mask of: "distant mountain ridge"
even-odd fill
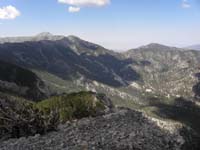
[[[76,87],[80,85],[84,89],[104,92],[112,95],[116,95],[122,99],[129,99],[140,100],[140,97],[144,92],[148,94],[160,94],[168,97],[189,96],[193,96],[192,89],[197,80],[194,74],[198,72],[198,65],[200,62],[200,53],[197,51],[192,51],[163,45],[154,43],[121,53],[118,53],[107,49],[101,46],[81,39],[75,36],[67,36],[69,37],[53,35],[47,32],[31,37],[1,38],[0,51],[0,60],[9,61],[20,66],[33,70],[37,72],[49,74],[47,78],[45,78],[50,84],[60,88],[61,86],[57,83],[57,79],[60,82],[69,81],[71,86],[72,85]],[[71,87],[65,84],[61,87]],[[50,79],[49,75],[53,75]],[[183,87],[185,91],[181,91]]]
[[[150,43],[150,44],[136,48],[137,49],[154,49],[161,50],[159,49],[166,50],[179,50],[177,49],[181,50],[179,48],[168,46],[157,43]]]
[[[4,43],[18,43],[22,42],[35,41],[50,40],[54,41],[59,40],[65,37],[63,36],[55,36],[48,32],[42,32],[44,33],[40,33],[34,36],[30,36],[14,37],[4,37],[0,38],[0,42],[1,44]]]
[[[194,45],[186,47],[188,49],[196,50],[200,50],[200,44],[196,45]]]

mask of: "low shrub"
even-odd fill
[[[78,119],[90,116],[96,116],[98,113],[99,112],[104,110],[105,108],[104,104],[98,100],[94,94],[90,92],[81,92],[77,93],[71,93],[73,94],[59,96],[53,97],[50,99],[45,100],[40,102],[35,105],[37,105],[36,107],[48,114],[50,113],[49,110],[54,111],[58,111],[59,113],[60,122],[65,122],[69,120],[76,119]]]

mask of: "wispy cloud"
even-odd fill
[[[191,5],[188,0],[183,0],[182,2],[182,6],[181,4],[182,8],[190,8],[191,6]]]
[[[110,0],[58,0],[59,3],[63,3],[71,6],[68,8],[69,13],[70,12],[79,12],[82,7],[95,7],[93,6],[99,7],[107,5],[110,3]]]
[[[14,6],[8,5],[10,6],[7,6],[0,8],[0,19],[14,19],[19,16],[20,16],[20,14],[19,10],[17,10]]]

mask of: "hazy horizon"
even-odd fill
[[[131,49],[138,48],[144,46],[146,46],[150,44],[158,44],[166,46],[181,48],[184,48],[192,46],[196,46],[199,44],[190,45],[184,46],[186,47],[181,47],[173,45],[168,45],[161,43],[156,42],[143,44],[142,45],[134,46],[134,45],[128,49],[114,49],[107,47],[102,44],[100,44],[97,42],[93,42],[92,40],[88,40],[78,36],[74,35],[66,35],[58,34],[54,34],[50,32],[39,32],[41,33],[37,33],[32,35],[23,35],[7,36],[0,36],[0,40],[2,38],[13,38],[28,37],[34,37],[40,35],[38,34],[48,33],[53,35],[54,36],[64,36],[66,37],[71,36],[75,36],[83,40],[85,40],[89,42],[91,42],[95,44],[97,44],[104,47],[104,48],[112,50],[118,52],[123,52]]]
[[[45,0],[41,1],[37,0],[23,0],[19,1],[13,0],[0,0],[0,37],[25,36],[35,35],[42,32],[49,32],[56,35],[74,35],[86,40],[99,44],[107,48],[117,50],[125,50],[137,47],[151,43],[156,43],[178,47],[185,47],[189,45],[195,45],[200,43],[200,32],[199,28],[200,24],[200,5],[198,0],[125,0],[123,1],[115,0]]]

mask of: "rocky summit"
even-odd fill
[[[184,138],[177,133],[171,133],[162,129],[155,125],[155,123],[149,120],[142,115],[142,113],[136,112],[132,110],[126,109],[119,109],[112,113],[94,118],[86,118],[69,123],[63,125],[59,127],[58,131],[49,133],[43,136],[37,135],[27,138],[23,137],[19,139],[13,139],[0,143],[0,149],[5,150],[16,150],[14,149],[22,150],[26,149],[27,150],[49,149],[54,150],[90,150],[94,149],[103,150],[109,150],[113,149],[122,150],[157,150],[161,149],[166,150],[177,150],[182,148],[184,143]]]

